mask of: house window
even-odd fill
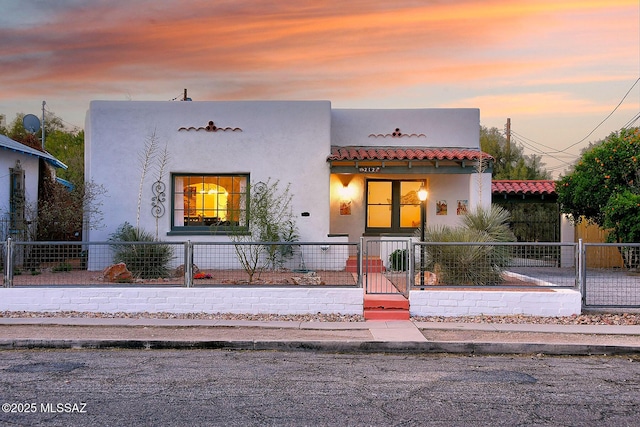
[[[248,175],[215,175],[173,174],[172,178],[173,188],[173,231],[181,231],[225,232],[234,227],[246,227],[247,215],[246,214]]]
[[[377,180],[368,180],[367,188],[366,231],[370,233],[411,233],[420,226],[420,201],[417,192],[423,181]]]

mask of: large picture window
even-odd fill
[[[367,188],[366,231],[372,233],[410,233],[420,226],[420,201],[417,195],[418,188],[422,185],[422,181],[376,180],[368,180]]]
[[[213,175],[173,174],[173,230],[196,231],[225,231],[231,227],[246,226],[246,207],[247,201],[248,175]]]

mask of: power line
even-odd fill
[[[534,152],[534,154],[537,154],[541,156],[546,156],[556,160],[564,164],[569,165],[569,163],[568,163],[553,154],[557,154],[544,151],[518,138],[517,141],[525,147]]]
[[[558,152],[564,152],[569,149],[583,142],[588,138],[603,124],[613,115],[622,104],[629,94],[640,80],[638,77],[633,84],[625,94],[623,97],[613,110],[586,136],[579,141],[569,146],[564,149]]]
[[[559,153],[563,152],[546,145],[524,136],[512,130],[512,134],[516,135],[518,138],[526,140],[534,144],[536,144],[549,149],[553,151],[551,151],[545,154],[554,153]]]
[[[640,112],[639,112],[622,127],[625,129],[632,127],[632,125],[640,119]]]
[[[81,127],[66,121],[54,113],[48,108],[48,103],[45,107],[45,111],[62,122],[74,128],[73,130],[79,130],[83,129]]]

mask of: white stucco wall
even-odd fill
[[[330,150],[331,107],[329,101],[180,102],[92,101],[87,117],[86,162],[87,178],[104,185],[110,190],[103,208],[105,223],[103,229],[90,231],[87,237],[93,241],[105,241],[125,220],[135,225],[138,193],[141,174],[139,155],[143,152],[145,141],[155,132],[161,150],[167,145],[169,163],[163,179],[167,186],[166,214],[159,221],[160,238],[167,241],[186,240],[185,236],[169,236],[171,212],[171,190],[170,173],[250,173],[251,183],[280,180],[281,189],[290,182],[293,196],[293,212],[297,216],[301,241],[325,241],[329,232],[329,167],[325,160]],[[149,231],[155,231],[155,220],[151,211],[151,184],[157,176],[150,172],[145,183],[141,206],[141,225]],[[211,120],[219,127],[241,128],[242,132],[177,131],[182,127],[204,127]],[[226,240],[226,237],[203,234],[196,239],[208,241]],[[307,211],[310,216],[300,216]]]
[[[479,130],[480,114],[479,109],[467,108],[461,109],[399,109],[389,110],[357,109],[359,110],[334,109],[332,113],[332,145],[343,146],[385,146],[392,145],[479,148]],[[404,134],[424,134],[425,137],[413,138],[405,137],[396,139],[390,143],[390,138],[379,138],[369,137],[370,134],[391,134],[398,127]]]
[[[104,227],[99,230],[85,230],[85,236],[92,241],[105,241],[125,221],[135,225],[141,170],[139,158],[148,139],[155,133],[160,149],[167,147],[169,160],[163,180],[166,185],[165,215],[157,222],[158,236],[164,241],[227,241],[227,236],[169,234],[172,208],[170,173],[250,174],[251,183],[278,179],[283,186],[290,182],[294,209],[300,231],[300,240],[312,242],[343,240],[358,241],[365,229],[365,175],[353,174],[349,185],[352,191],[352,214],[341,217],[336,189],[342,185],[335,175],[330,179],[330,167],[326,160],[332,145],[424,146],[479,149],[479,109],[332,110],[329,101],[146,102],[128,101],[92,101],[86,121],[85,165],[87,178],[108,188],[109,194],[103,206]],[[428,224],[455,225],[458,221],[455,209],[458,200],[468,200],[470,207],[478,202],[491,203],[490,175],[483,176],[481,181],[467,170],[462,173],[444,173],[440,170],[432,174],[376,175],[375,178],[405,179],[423,179],[429,182]],[[151,212],[151,185],[157,178],[153,171],[146,176],[140,207],[140,224],[148,231],[156,231],[156,221]],[[204,127],[211,119],[219,127],[241,128],[243,132],[178,131],[182,127]],[[422,135],[403,138],[371,137],[372,134],[391,134],[398,127],[404,133]],[[446,200],[450,209],[447,215],[435,216],[436,200]],[[349,237],[329,238],[328,234],[345,234]]]

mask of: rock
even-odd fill
[[[109,282],[125,283],[129,283],[133,281],[133,277],[131,272],[127,269],[126,264],[122,263],[113,264],[104,269],[102,275],[104,281]]]
[[[309,272],[302,276],[295,276],[291,277],[292,282],[297,285],[323,285],[324,283],[321,279],[316,272]]]
[[[182,264],[175,269],[173,276],[176,277],[184,277],[185,272],[184,269],[184,264]],[[192,271],[194,275],[198,273],[200,271],[198,266],[194,264],[193,263],[192,270]]]

